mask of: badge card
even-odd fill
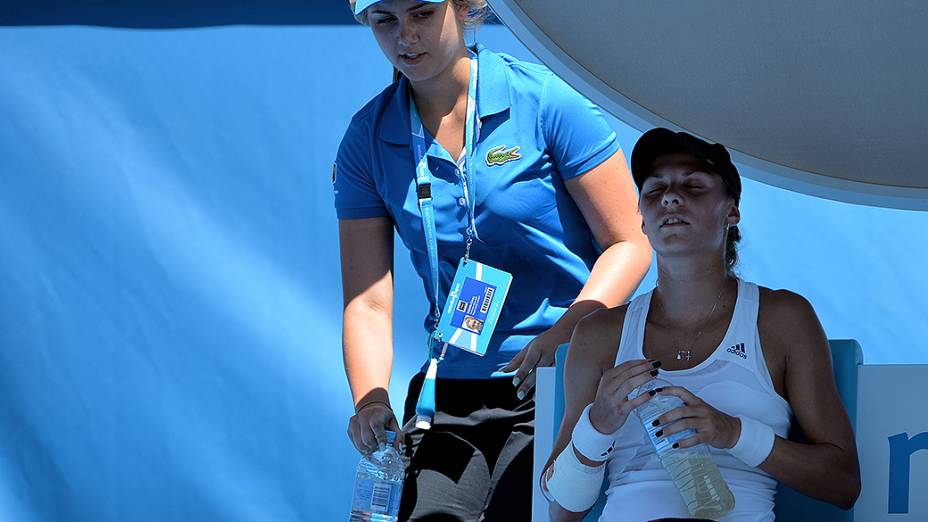
[[[485,355],[512,280],[511,274],[470,259],[466,264],[462,258],[457,270],[439,323],[438,330],[444,342],[481,356]]]

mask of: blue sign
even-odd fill
[[[909,513],[910,466],[910,456],[917,451],[928,449],[928,432],[919,433],[911,438],[904,432],[888,437],[890,447],[889,466],[889,483],[888,506],[889,514]]]

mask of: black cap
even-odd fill
[[[655,160],[661,155],[679,152],[690,153],[703,162],[714,173],[718,174],[724,182],[730,194],[736,201],[740,201],[742,186],[739,172],[732,162],[727,150],[722,144],[711,144],[686,132],[675,132],[666,128],[654,128],[644,133],[634,147],[631,158],[631,168],[634,180],[640,192],[644,181],[651,173],[650,169]]]

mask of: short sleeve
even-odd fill
[[[332,177],[336,214],[339,219],[354,219],[389,216],[386,206],[376,187],[371,166],[371,136],[360,122],[353,120],[345,134],[339,147],[333,170]]]
[[[539,120],[548,149],[562,178],[566,180],[588,172],[616,153],[620,148],[615,131],[611,128],[599,108],[552,73],[545,85],[541,103],[541,111]]]

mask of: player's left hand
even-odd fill
[[[737,442],[740,435],[741,424],[740,419],[726,414],[716,409],[683,387],[671,386],[662,389],[659,394],[676,396],[684,402],[684,406],[672,410],[661,415],[657,420],[662,432],[659,436],[664,437],[689,429],[695,430],[697,435],[678,441],[679,448],[686,448],[702,443],[707,443],[715,448],[726,449],[733,447]]]

